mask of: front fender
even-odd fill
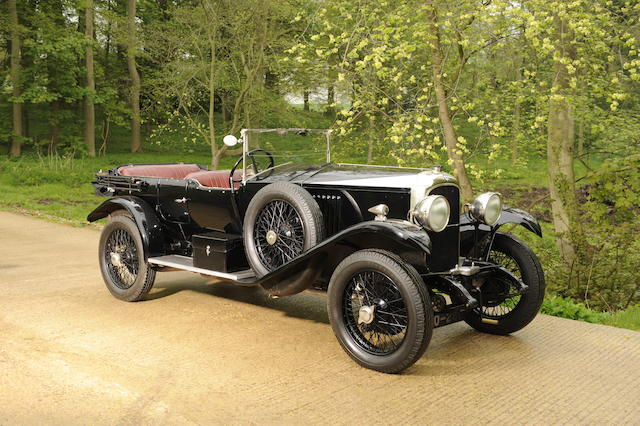
[[[138,197],[132,196],[124,196],[108,199],[90,213],[87,217],[88,222],[93,222],[106,217],[111,213],[117,210],[126,210],[133,218],[140,232],[143,241],[145,260],[149,257],[164,254],[164,237],[161,224],[153,208],[150,204]]]
[[[428,235],[423,229],[408,222],[402,221],[389,220],[360,222],[336,234],[321,242],[295,259],[261,278],[257,281],[273,295],[288,295],[297,293],[310,287],[316,281],[327,283],[338,264],[346,257],[355,251],[374,248],[386,250],[397,254],[404,260],[420,269],[426,268],[426,257],[431,251],[431,242]]]
[[[500,219],[494,227],[496,231],[498,229],[503,225],[509,223],[514,223],[522,226],[542,238],[542,232],[541,227],[536,219],[532,215],[525,211],[520,209],[504,206]]]
[[[502,212],[500,219],[493,227],[480,223],[467,213],[463,213],[460,217],[460,249],[461,254],[467,257],[485,257],[486,253],[490,250],[494,235],[503,225],[510,223],[518,224],[542,238],[542,232],[541,227],[537,220],[529,213],[520,209],[504,206]]]

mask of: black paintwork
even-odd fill
[[[203,187],[193,180],[118,176],[117,169],[97,175],[94,185],[100,195],[113,196],[88,215],[88,221],[95,221],[118,209],[128,210],[141,231],[146,258],[174,253],[200,256],[207,235],[214,231],[228,236],[230,243],[219,251],[224,259],[198,259],[198,262],[209,262],[213,265],[222,265],[229,272],[246,266],[246,258],[238,255],[230,241],[240,242],[244,214],[253,196],[264,186],[277,181],[286,181],[301,185],[316,199],[323,213],[327,238],[287,264],[261,278],[243,281],[239,285],[260,285],[275,295],[293,294],[312,286],[325,289],[333,271],[345,257],[357,250],[373,248],[391,251],[416,268],[422,275],[429,288],[449,293],[456,303],[438,314],[438,326],[460,320],[462,310],[474,308],[478,302],[468,293],[472,283],[466,278],[446,274],[463,256],[467,260],[485,261],[497,230],[506,223],[516,223],[541,236],[540,226],[532,216],[521,210],[505,207],[499,222],[493,228],[479,223],[465,213],[460,215],[460,198],[458,185],[447,183],[434,186],[429,193],[446,196],[451,206],[451,219],[446,229],[439,233],[427,231],[406,221],[411,199],[411,189],[358,185],[358,180],[415,174],[417,170],[410,169],[354,166],[329,163],[324,165],[288,164],[278,166],[254,177],[235,190]],[[389,206],[388,221],[373,221],[374,216],[367,209],[381,203]],[[194,251],[194,240],[199,247]]]
[[[211,270],[219,271],[234,272],[248,269],[249,267],[244,251],[241,235],[233,235],[218,231],[214,231],[204,234],[195,235],[192,237],[193,255],[193,263],[194,267]]]
[[[407,262],[418,266],[425,271],[427,254],[431,253],[431,242],[427,234],[419,227],[407,222],[389,220],[391,221],[367,221],[356,224],[324,240],[284,266],[258,279],[246,280],[243,284],[260,284],[274,295],[281,295],[294,294],[305,289],[311,283],[315,282],[321,286],[326,285],[335,267],[346,257],[357,250],[375,248],[390,251],[398,255]]]
[[[504,206],[501,216],[497,224],[492,227],[479,223],[467,213],[460,215],[460,255],[470,258],[486,260],[491,248],[495,234],[502,226],[508,223],[518,224],[542,238],[542,231],[540,226],[536,219],[526,211],[520,209]]]
[[[165,236],[164,227],[157,216],[152,206],[147,202],[140,198],[132,196],[123,196],[110,199],[104,202],[90,213],[87,218],[88,222],[93,222],[107,216],[117,210],[127,210],[133,218],[141,232],[145,258],[162,255],[165,250]]]

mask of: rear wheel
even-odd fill
[[[538,313],[544,297],[545,285],[543,272],[539,261],[531,249],[518,239],[509,235],[497,233],[489,257],[489,261],[498,265],[507,270],[527,285],[528,289],[526,293],[520,294],[511,282],[500,277],[489,277],[481,286],[482,306],[466,314],[465,320],[470,326],[479,331],[492,334],[505,335],[520,330],[533,320]],[[483,316],[490,322],[482,322]]]
[[[347,257],[337,267],[331,279],[328,290],[328,309],[330,321],[335,335],[343,348],[351,358],[364,367],[387,373],[397,373],[412,365],[422,356],[430,341],[433,327],[433,314],[427,290],[419,275],[413,267],[400,261],[393,254],[377,250],[361,250]]]
[[[155,271],[151,269],[145,259],[142,238],[134,221],[125,211],[119,210],[110,215],[110,220],[102,231],[99,248],[99,261],[103,278],[108,289],[118,299],[130,302],[142,300],[153,286],[155,279]]]
[[[246,254],[250,264],[258,276],[263,276],[292,260],[303,252],[314,246],[324,238],[324,227],[322,214],[318,205],[311,195],[300,186],[286,182],[278,182],[266,186],[256,193],[248,206],[244,221],[243,234]]]

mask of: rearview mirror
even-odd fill
[[[233,135],[226,135],[223,139],[223,143],[227,146],[231,147],[235,146],[238,142],[238,139]]]

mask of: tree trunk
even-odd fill
[[[211,151],[211,163],[213,170],[217,169],[219,161],[218,152],[215,137],[215,89],[216,67],[216,46],[215,33],[213,36],[209,35],[210,51],[209,87],[209,112],[208,116],[209,126],[209,135]]]
[[[127,0],[127,29],[128,33],[127,60],[129,74],[131,81],[130,103],[132,111],[131,128],[131,152],[136,153],[141,152],[140,109],[140,77],[136,65],[136,45],[137,43],[135,19],[136,15],[136,0]]]
[[[303,95],[303,109],[304,111],[308,111],[310,110],[309,103],[309,92],[308,90],[304,90]]]
[[[585,117],[584,108],[581,112],[579,119],[578,130],[578,144],[577,153],[580,157],[584,155],[584,125]]]
[[[220,96],[221,106],[222,125],[223,131],[227,131],[228,119],[228,95],[223,91]]]
[[[107,20],[107,23],[104,36],[105,37],[104,58],[104,73],[109,76],[110,72],[110,63],[109,58],[111,50],[111,36],[112,30],[111,32],[112,25],[111,20]],[[112,9],[111,0],[107,0],[106,5],[107,3],[107,11],[111,13]]]
[[[26,139],[30,137],[30,124],[29,109],[27,108],[23,108],[23,135]]]
[[[515,73],[517,87],[516,88],[514,107],[514,114],[513,129],[511,145],[511,165],[516,165],[518,154],[518,146],[521,140],[520,136],[521,128],[521,108],[520,95],[521,73],[521,64],[520,60],[516,60]]]
[[[577,257],[577,250],[584,240],[584,234],[579,220],[573,166],[574,126],[573,107],[568,101],[566,96],[570,90],[570,79],[566,65],[557,59],[554,66],[555,75],[552,92],[558,95],[551,97],[549,112],[547,153],[548,161],[549,184],[553,221],[556,234],[558,248],[565,263],[571,267],[575,264]],[[557,18],[557,40],[560,48],[571,58],[576,56],[570,45],[572,35],[569,32],[565,21]]]
[[[93,41],[94,21],[93,0],[85,0],[85,36],[88,44],[85,49],[86,71],[86,83],[87,93],[84,100],[84,116],[85,120],[84,137],[87,147],[88,155],[92,157],[96,156],[95,139],[95,118],[94,97],[95,89],[94,66]]]
[[[55,100],[50,103],[50,110],[49,127],[50,139],[49,152],[53,153],[56,151],[60,141],[60,108],[61,110],[60,100]]]
[[[13,132],[9,155],[15,157],[20,156],[23,133],[22,102],[18,100],[21,94],[21,86],[20,82],[21,72],[21,43],[16,0],[9,0],[8,4],[9,8],[11,27],[11,63],[10,68],[13,101],[12,99],[13,117]]]
[[[333,106],[335,103],[335,87],[331,84],[327,89],[327,100],[326,115],[331,117],[331,116],[335,115],[335,107]]]
[[[511,144],[511,164],[514,165],[516,164],[518,155],[518,145],[520,141],[520,133],[521,127],[520,123],[521,119],[521,105],[516,94],[516,98],[514,108],[514,115],[513,132]]]
[[[443,130],[445,142],[449,159],[453,162],[454,172],[459,182],[463,198],[470,200],[473,196],[473,192],[471,184],[466,171],[464,161],[459,151],[458,146],[457,136],[451,120],[447,102],[445,88],[442,73],[443,54],[440,42],[440,35],[438,25],[438,18],[435,6],[431,3],[431,10],[428,16],[428,21],[431,32],[432,62],[432,75],[438,108],[439,116]]]

